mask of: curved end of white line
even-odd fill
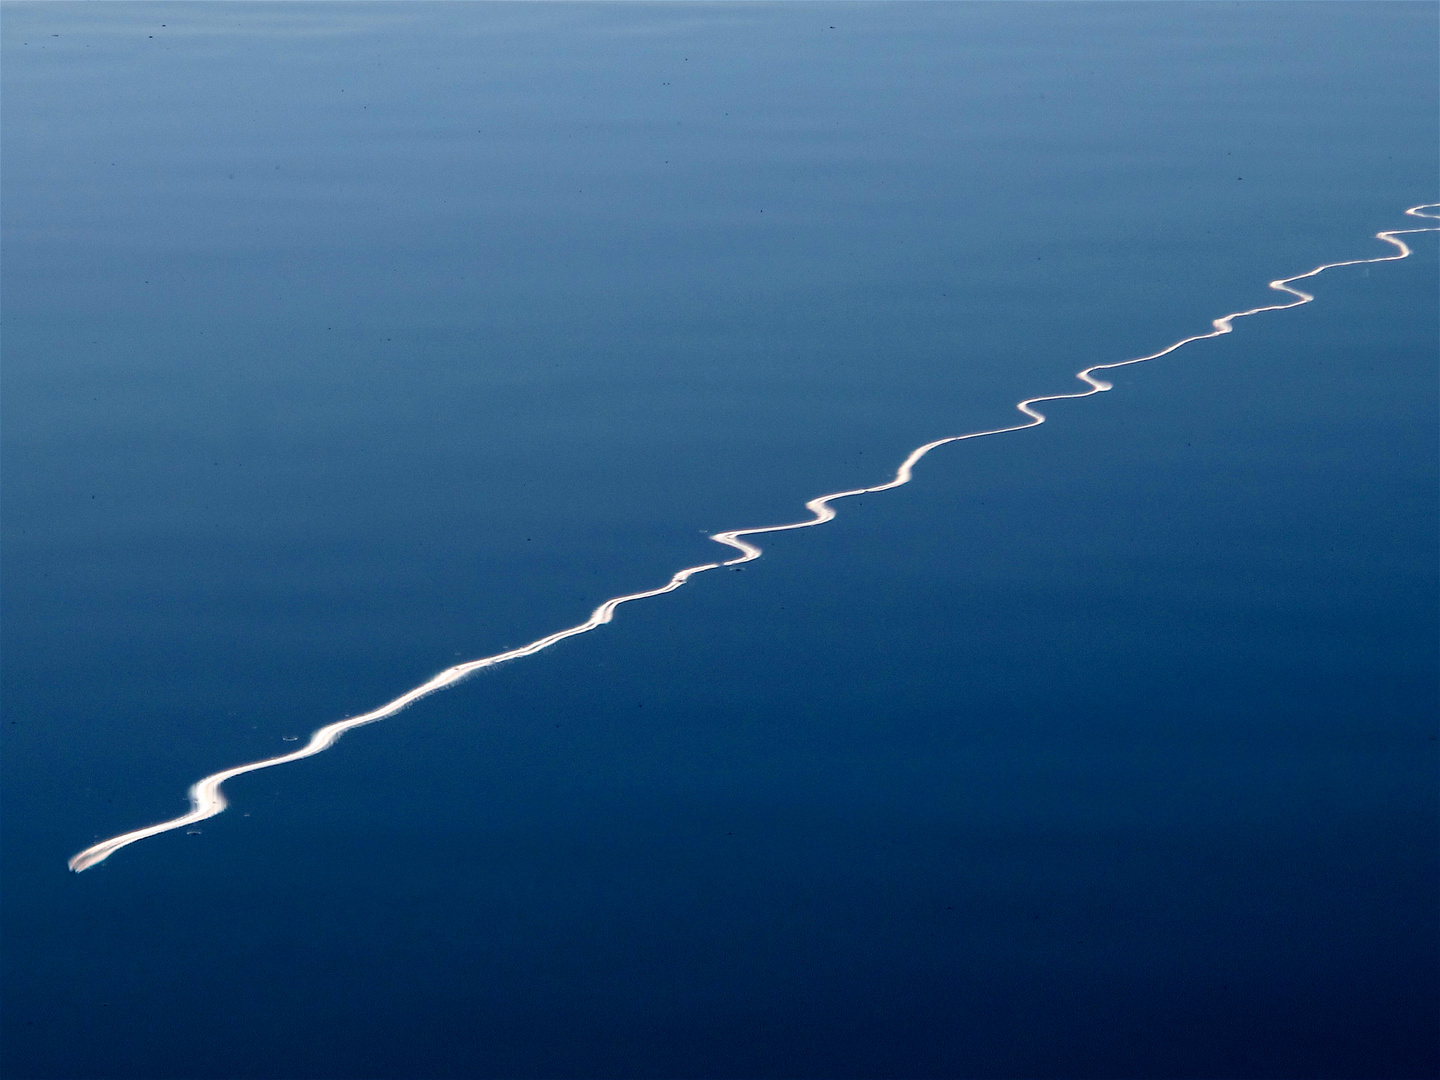
[[[77,854],[68,860],[68,867],[72,872],[79,873],[103,859],[103,855],[96,856],[92,855],[92,848]]]
[[[132,842],[140,837],[129,838],[121,836],[92,846],[76,854],[68,860],[69,869],[75,873],[79,873],[103,861],[116,851]]]

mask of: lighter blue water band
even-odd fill
[[[331,747],[344,732],[391,717],[420,699],[456,683],[477,671],[536,653],[610,622],[620,605],[674,591],[698,573],[757,560],[763,550],[741,538],[820,525],[837,516],[831,504],[840,499],[889,490],[911,482],[913,467],[932,450],[950,443],[1023,430],[1044,424],[1046,417],[1033,406],[1046,402],[1084,398],[1113,388],[1092,373],[1143,363],[1169,355],[1187,344],[1231,333],[1235,319],[1296,307],[1311,302],[1315,297],[1290,285],[1334,268],[1402,260],[1412,251],[1399,235],[1440,231],[1437,227],[1381,231],[1374,236],[1396,247],[1396,254],[1324,264],[1304,273],[1270,282],[1268,287],[1295,297],[1291,301],[1232,313],[1213,320],[1211,332],[1187,337],[1147,356],[1088,367],[1075,376],[1088,387],[1078,392],[1034,397],[1020,401],[1015,408],[1028,419],[1019,424],[936,439],[913,450],[899,466],[893,479],[880,485],[837,492],[812,499],[804,505],[814,516],[800,522],[714,533],[710,538],[741,553],[737,558],[689,567],[676,572],[666,584],[654,589],[617,596],[602,602],[585,622],[541,638],[525,646],[456,665],[372,711],[322,726],[313,733],[306,745],[293,752],[225,769],[200,779],[189,789],[191,811],[179,817],[102,840],[71,857],[69,868],[77,873],[97,864],[125,846],[154,835],[189,826],[220,814],[228,805],[221,788],[224,782],[234,777],[311,757]],[[1440,202],[1407,208],[1406,215],[1440,220],[1440,214],[1426,212],[1440,207]]]

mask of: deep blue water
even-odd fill
[[[936,450],[908,488],[844,503],[834,524],[767,540],[764,560],[623,610],[614,624],[441,694],[311,760],[231,782],[232,808],[200,830],[148,839],[77,877],[64,860],[93,840],[177,814],[199,775],[289,748],[284,739],[383,702],[441,668],[580,622],[596,603],[717,555],[705,532],[796,519],[814,494],[885,480],[909,449],[934,437],[1007,423],[1016,398],[1070,390],[1076,368],[1151,351],[1227,312],[1272,300],[1264,282],[1327,261],[1385,254],[1371,235],[1437,195],[1437,7],[1431,3],[586,5],[37,4],[4,7],[4,1072],[11,1078],[868,1077],[1416,1077],[1437,1075],[1436,237],[1420,237],[1408,262],[1328,272],[1310,304],[1115,376],[1115,393],[1051,407],[1043,429]]]

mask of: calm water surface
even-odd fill
[[[1068,390],[1076,368],[1150,351],[1268,297],[1264,282],[1323,262],[1384,253],[1371,235],[1437,195],[1435,5],[1423,3],[614,5],[39,3],[4,8],[4,1076],[17,1078],[1426,1076],[1436,1074],[1436,249],[1427,236],[1407,262],[1326,274],[1313,304],[1116,377],[1116,393],[1054,407],[1043,430],[937,450],[908,488],[850,503],[828,527],[770,540],[765,560],[624,611],[615,624],[433,698],[314,760],[233,781],[226,815],[134,846],[78,877],[64,860],[90,841],[179,813],[188,784],[216,768],[281,752],[321,723],[372,707],[446,666],[577,623],[598,602],[715,556],[708,531],[796,519],[814,494],[884,480],[909,449],[931,438],[1006,423],[1019,396]]]

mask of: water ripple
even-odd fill
[[[879,485],[837,492],[815,498],[804,504],[813,517],[798,522],[714,533],[710,538],[741,553],[736,558],[693,566],[678,571],[661,587],[614,597],[601,603],[584,622],[541,638],[524,646],[450,667],[420,685],[369,712],[328,724],[315,731],[305,745],[293,752],[224,769],[200,779],[189,790],[191,809],[179,817],[102,840],[70,858],[68,867],[77,873],[97,864],[124,847],[151,836],[186,827],[219,814],[228,806],[221,787],[230,778],[311,757],[331,747],[344,732],[391,717],[420,699],[456,683],[479,670],[531,655],[610,622],[620,605],[673,592],[698,573],[757,560],[763,550],[743,538],[818,526],[837,516],[831,504],[840,499],[889,490],[910,482],[915,464],[936,448],[951,443],[1023,430],[1043,424],[1047,417],[1034,406],[1045,402],[1085,398],[1111,389],[1113,385],[1093,374],[1162,358],[1189,344],[1231,333],[1234,320],[1267,312],[1285,310],[1311,302],[1315,297],[1291,285],[1329,269],[1406,259],[1412,252],[1401,235],[1440,230],[1436,227],[1381,231],[1374,236],[1396,248],[1396,254],[1324,264],[1305,272],[1270,282],[1269,287],[1295,298],[1286,302],[1231,313],[1213,320],[1211,332],[1185,337],[1154,353],[1130,359],[1091,366],[1075,374],[1087,388],[1076,392],[1033,397],[1018,402],[1016,408],[1026,419],[1018,424],[935,439],[913,450],[899,466],[892,480]],[[1419,218],[1440,219],[1439,203],[1410,207],[1404,213]]]

